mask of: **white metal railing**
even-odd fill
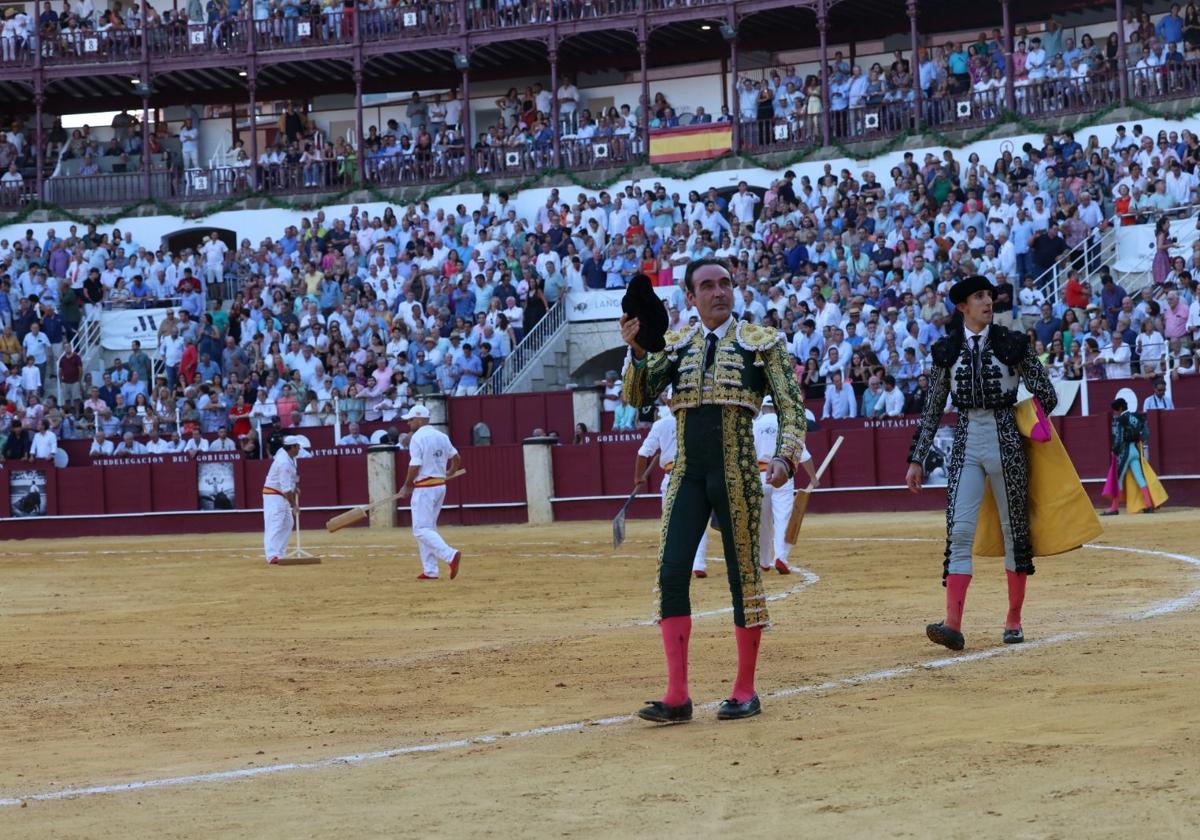
[[[477,395],[501,394],[506,392],[526,368],[540,358],[553,344],[553,340],[561,330],[565,329],[568,322],[566,315],[567,309],[565,304],[567,292],[563,291],[558,301],[548,310],[546,314],[521,340],[493,374],[476,391]]]
[[[1047,301],[1058,301],[1061,287],[1070,271],[1078,271],[1081,282],[1089,281],[1104,267],[1113,265],[1117,257],[1117,242],[1122,215],[1114,215],[1109,221],[1109,228],[1098,234],[1094,230],[1078,258],[1073,257],[1071,251],[1065,252],[1056,263],[1035,277],[1035,286]],[[1200,209],[1200,205],[1182,205],[1166,210],[1148,210],[1129,213],[1124,217],[1142,217],[1148,220],[1142,224],[1154,224],[1164,216],[1177,219],[1195,217]],[[1132,294],[1145,285],[1152,270],[1148,267],[1122,279],[1122,286]]]

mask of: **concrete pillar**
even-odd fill
[[[396,447],[390,444],[371,445],[367,449],[368,502],[372,505],[380,504],[370,510],[369,527],[373,529],[381,528],[386,529],[395,528],[396,501],[386,504],[380,503],[397,492],[396,479]]]
[[[600,432],[601,413],[603,397],[603,388],[577,388],[572,391],[574,421],[576,425],[583,423],[587,428],[589,433],[595,434]]]
[[[420,400],[430,411],[430,419],[428,423],[449,436],[449,422],[448,399],[446,395],[440,394],[430,394],[422,396]]]
[[[523,453],[528,522],[532,525],[548,524],[554,522],[553,509],[551,500],[554,495],[553,467],[552,454],[556,439],[548,437],[530,437],[524,439]]]

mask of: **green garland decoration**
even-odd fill
[[[766,169],[782,169],[801,163],[825,148],[835,149],[844,157],[856,161],[868,160],[892,153],[914,138],[919,137],[937,146],[958,149],[990,138],[1006,125],[1017,125],[1027,134],[1078,132],[1102,123],[1113,112],[1127,108],[1149,118],[1183,121],[1200,114],[1200,110],[1182,113],[1155,108],[1141,101],[1132,100],[1124,106],[1113,104],[1085,116],[1072,125],[1058,126],[1037,123],[1015,112],[1003,110],[989,124],[975,131],[957,132],[958,138],[953,138],[935,129],[902,132],[881,145],[872,145],[868,154],[860,154],[836,138],[827,146],[805,147],[784,158],[767,161],[747,152],[736,154],[730,151],[689,168],[668,167],[659,164],[631,163],[590,180],[570,170],[561,168],[547,169],[507,188],[512,193],[536,187],[547,179],[565,180],[578,188],[601,191],[627,179],[635,171],[649,168],[659,178],[686,179],[704,175],[731,161],[744,166]],[[387,203],[397,200],[373,185],[355,185],[333,193],[314,194],[308,201],[284,200],[270,193],[258,191],[233,195],[195,210],[181,213],[177,207],[156,198],[142,199],[128,204],[107,215],[83,215],[51,202],[33,201],[12,215],[0,218],[0,228],[22,224],[38,211],[46,211],[66,222],[107,226],[147,208],[153,208],[157,214],[188,220],[203,219],[249,201],[261,201],[272,208],[295,212],[309,212],[341,203],[352,194],[365,192],[376,201]],[[410,201],[418,203],[449,194],[496,188],[494,184],[474,172],[454,181],[429,187]]]

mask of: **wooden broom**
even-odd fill
[[[372,509],[390,502],[393,502],[401,497],[400,492],[371,504],[356,507],[335,516],[328,520],[326,524],[327,531],[332,533],[366,519]],[[466,474],[466,469],[461,469],[446,477],[447,481],[454,479]]]
[[[811,493],[823,475],[843,441],[843,437],[839,435],[831,447],[816,473],[816,480],[810,484],[807,488],[796,493],[785,533],[785,541],[790,545],[795,544],[810,500]]]

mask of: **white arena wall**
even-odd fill
[[[232,229],[255,244],[267,237],[277,238],[285,225],[298,223],[301,217],[311,213],[274,209],[224,211],[200,220],[188,220],[172,216],[153,216],[122,219],[108,227],[132,228],[139,243],[157,243],[160,237],[183,229],[216,227]],[[645,188],[661,181],[668,190],[686,198],[688,191],[733,186],[740,180],[766,187],[784,171],[748,168],[718,171],[687,179],[649,178],[633,181]],[[807,175],[814,180],[822,174],[825,163],[831,164],[835,173],[846,167],[856,174],[870,169],[885,186],[890,183],[887,171],[902,159],[903,151],[897,150],[867,161],[854,161],[844,158],[803,162],[790,167],[799,176]],[[1041,135],[1022,134],[985,140],[954,150],[955,157],[964,162],[972,152],[979,154],[982,163],[990,167],[1005,148],[1018,152],[1025,142],[1041,143]],[[12,240],[31,228],[40,240],[50,227],[63,235],[71,222],[57,221],[10,225],[0,229],[0,238]],[[429,200],[430,210],[444,209],[450,213],[460,203],[472,210],[480,194],[473,192],[443,196]],[[515,199],[519,210],[529,217],[546,201],[550,187],[525,190]],[[1194,124],[1193,120],[1138,119],[1146,132],[1152,135],[1161,129],[1175,132]],[[1090,136],[1096,135],[1103,146],[1112,143],[1116,122],[1081,131],[1076,139],[1085,146]],[[562,199],[573,201],[579,193],[596,193],[564,182],[558,189]],[[400,202],[370,202],[358,206],[380,216],[388,206],[398,206]],[[338,204],[323,207],[329,218],[348,215],[350,205]],[[945,147],[910,148],[919,162],[927,151],[940,156]],[[604,172],[597,172],[594,177],[603,178]],[[627,181],[612,185],[623,187]]]

